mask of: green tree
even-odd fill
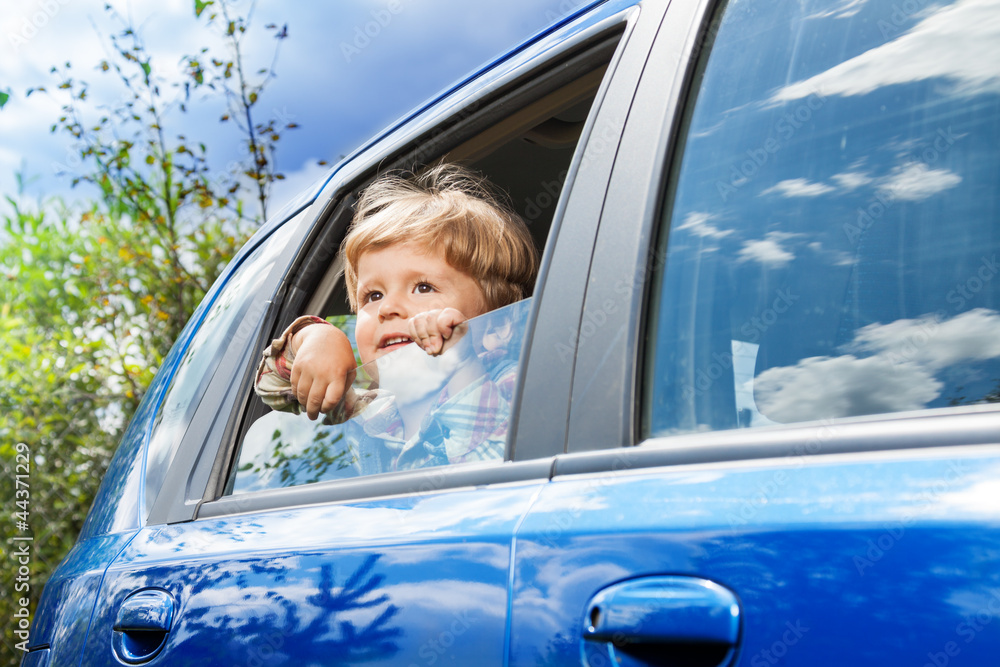
[[[275,118],[257,120],[258,101],[274,75],[279,44],[288,36],[286,27],[251,31],[254,4],[240,15],[227,0],[194,1],[193,22],[209,29],[213,43],[184,59],[178,71],[160,70],[161,59],[148,51],[139,31],[109,6],[104,7],[118,29],[107,38],[111,56],[96,65],[100,76],[113,76],[122,92],[119,104],[100,113],[91,103],[88,82],[76,76],[72,62],[51,68],[57,84],[30,89],[26,94],[51,94],[62,101],[62,113],[51,129],[68,137],[82,167],[66,175],[93,193],[90,203],[69,207],[51,199],[30,207],[10,195],[0,229],[0,459],[4,472],[4,499],[17,499],[18,454],[30,450],[30,501],[26,529],[7,516],[0,536],[5,556],[17,535],[34,536],[30,598],[33,611],[44,581],[75,540],[115,446],[158,367],[197,304],[241,244],[266,217],[270,184],[282,177],[275,169],[275,149],[283,131],[295,126]],[[233,169],[212,170],[207,146],[168,129],[195,104],[217,107],[222,100],[227,110],[222,123],[233,128],[232,142],[242,145],[245,159]],[[246,39],[276,38],[270,65],[247,75]],[[17,664],[22,654],[14,649],[15,637],[5,633],[0,664]],[[0,569],[0,583],[5,591],[15,591],[16,568]],[[9,594],[0,597],[0,617],[11,619],[17,599]]]

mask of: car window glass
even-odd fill
[[[733,0],[722,8],[707,34],[715,38],[695,77],[695,98],[685,115],[678,168],[668,183],[650,329],[643,427],[646,436],[1000,402],[1000,152],[1000,4],[994,1]]]
[[[145,482],[145,508],[149,510],[164,481],[167,470],[187,429],[193,414],[226,349],[250,342],[246,339],[257,334],[253,326],[241,326],[263,282],[271,271],[278,256],[284,249],[294,225],[289,223],[284,225],[254,250],[235,271],[201,322],[176,370],[157,414],[150,439],[147,456]]]
[[[271,412],[258,419],[246,433],[231,479],[229,493],[239,493],[382,473],[469,462],[500,461],[504,458],[512,398],[530,298],[473,319],[461,325],[443,353],[432,357],[413,343],[359,367],[348,399],[334,411],[313,422],[303,413]]]

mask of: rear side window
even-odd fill
[[[646,369],[645,436],[745,427],[1000,402],[1000,44],[1000,3],[981,0],[946,2],[734,0],[719,9],[708,34],[715,38],[700,64],[666,196]]]

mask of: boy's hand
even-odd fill
[[[294,357],[290,380],[292,389],[298,401],[305,409],[309,419],[315,420],[319,414],[333,410],[348,393],[355,376],[356,362],[348,337],[336,327],[316,324],[305,327],[293,336],[291,342],[291,351]]]
[[[408,320],[409,335],[424,351],[433,356],[437,356],[443,352],[445,347],[445,342],[452,338],[458,325],[467,319],[461,312],[452,307],[424,312],[416,315]]]

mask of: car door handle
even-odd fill
[[[119,608],[113,628],[113,648],[119,659],[130,664],[136,664],[148,661],[157,655],[165,643],[173,621],[174,602],[173,597],[166,591],[159,589],[145,589],[128,596]]]
[[[679,576],[656,576],[621,582],[599,592],[588,603],[583,634],[585,654],[592,665],[598,663],[596,655],[624,667],[630,665],[695,664],[713,666],[729,665],[735,656],[740,637],[741,613],[738,599],[731,591],[713,582],[699,578]]]

